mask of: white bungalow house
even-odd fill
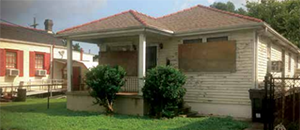
[[[118,113],[138,115],[145,115],[146,108],[143,101],[141,89],[144,85],[143,77],[145,77],[147,69],[160,65],[170,65],[182,71],[187,77],[187,81],[185,85],[187,92],[184,98],[185,102],[190,106],[192,110],[204,115],[215,115],[251,118],[251,104],[248,91],[250,89],[258,89],[263,88],[263,80],[266,73],[271,71],[271,66],[267,63],[281,61],[283,69],[277,76],[293,76],[295,71],[298,67],[298,61],[299,51],[298,47],[293,44],[273,29],[266,23],[259,19],[232,13],[200,5],[164,16],[156,18],[131,10],[127,11],[77,26],[63,30],[57,33],[57,37],[66,39],[68,51],[68,92],[67,105],[68,109],[75,110],[102,111],[102,108],[92,105],[92,99],[87,92],[72,92],[72,60],[71,45],[73,40],[98,44],[100,48],[99,57],[99,64],[121,65],[128,72],[127,82],[116,101],[115,109]]]

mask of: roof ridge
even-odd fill
[[[58,32],[57,33],[57,34],[71,30],[77,28],[87,25],[100,21],[113,17],[123,14],[130,12],[130,10],[126,10],[128,11],[125,11],[112,15],[102,18],[96,20],[86,23],[78,25],[73,27],[67,28]]]
[[[0,22],[0,24],[9,25],[7,26],[21,27],[23,28],[32,30],[37,31],[45,31],[47,30],[33,28],[29,27],[21,26],[23,25],[12,24],[8,23]]]
[[[144,13],[139,12],[135,10],[132,10],[133,12],[143,15],[152,19],[156,19],[156,18],[151,16]]]
[[[226,14],[237,17],[253,21],[258,22],[264,22],[260,19],[259,19],[252,17],[239,14],[226,11],[210,7],[206,6],[205,6],[198,4],[198,5],[190,7],[190,8],[185,9],[169,14],[159,17],[155,18],[158,19],[168,17],[176,14],[190,10],[197,7],[203,8],[218,12]]]
[[[248,16],[235,13],[231,12],[218,9],[210,7],[205,6],[198,4],[200,5],[196,5],[201,8],[205,8],[210,10],[222,13],[230,15],[241,18],[248,20],[254,21],[257,22],[263,22],[263,20],[256,18]]]
[[[136,15],[136,11],[132,10],[129,10],[129,11],[137,21],[139,21],[142,25],[147,26],[147,23],[142,19]]]

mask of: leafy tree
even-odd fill
[[[79,44],[80,43],[75,43],[73,46],[73,50],[78,51],[82,50],[81,49],[81,48]]]
[[[300,0],[261,0],[261,2],[249,1],[247,1],[245,6],[246,10],[242,8],[236,9],[232,6],[232,2],[223,3],[221,2],[217,2],[213,3],[210,7],[216,8],[222,10],[228,11],[261,19],[267,23],[278,32],[295,44],[299,47],[300,45]]]
[[[227,3],[219,2],[215,2],[211,5],[210,6],[210,7],[226,11],[234,13],[242,14],[243,15],[247,15],[247,11],[245,9],[241,8],[236,9],[234,4],[232,2],[228,1]]]
[[[215,2],[211,5],[209,6],[211,7],[226,11],[233,12],[235,12],[235,6],[232,2],[228,1],[227,3],[219,2]]]
[[[246,15],[254,17],[261,19],[267,23],[278,32],[295,44],[299,46],[300,44],[300,1],[298,0],[287,0],[283,1],[271,0],[265,0],[260,3],[256,2],[247,2],[246,7],[248,11]]]
[[[186,89],[182,87],[185,83],[186,79],[185,75],[176,69],[173,68],[169,66],[163,67],[164,66],[159,66],[157,67],[149,70],[147,73],[145,80],[145,85],[143,89],[142,88],[144,98],[150,105],[150,115],[158,117],[167,117],[169,118],[178,115],[178,111],[179,107],[183,104],[183,96],[185,95]]]
[[[121,88],[125,83],[125,79],[124,78],[126,74],[125,70],[122,67],[118,66],[113,67],[109,66],[102,66],[98,65],[98,66],[93,68],[85,74],[86,78],[85,82],[87,86],[91,89],[90,91],[90,95],[96,99],[95,105],[96,104],[98,104],[106,109],[106,114],[110,114],[114,112],[113,107],[113,103],[116,97],[116,93],[118,93]]]

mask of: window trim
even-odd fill
[[[34,69],[37,70],[45,70],[45,52],[39,52],[35,51],[35,58]],[[38,68],[36,68],[36,55],[43,55],[43,62],[42,69]]]
[[[16,63],[16,67],[14,68],[6,67],[6,60],[5,63],[5,68],[8,69],[18,69],[18,51],[20,50],[9,49],[5,49],[5,56],[6,58],[6,54],[7,52],[11,52],[16,53],[16,58],[15,56]]]
[[[208,42],[208,39],[213,38],[222,38],[226,37],[228,39],[225,41],[229,41],[229,36],[218,36],[216,37],[208,37],[206,38],[206,42]],[[213,42],[221,42],[219,41],[210,41]]]
[[[183,41],[186,40],[198,39],[202,39],[202,43],[208,43],[207,40],[209,38],[225,37],[227,37],[228,40],[226,41],[230,41],[231,39],[231,35],[228,33],[224,33],[222,34],[208,35],[196,36],[190,37],[182,38],[180,42],[182,43],[180,44],[184,44]]]

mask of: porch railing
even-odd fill
[[[17,93],[17,89],[19,88],[26,89],[28,93],[32,92],[34,93],[36,92],[40,92],[47,91],[49,85],[51,86],[50,88],[51,92],[52,90],[54,91],[59,90],[57,91],[66,90],[66,84],[64,80],[60,79],[44,79],[42,80],[31,80],[23,82],[17,83],[12,83],[0,84],[0,89],[1,87],[2,94],[9,94],[14,95]]]
[[[135,93],[139,91],[138,82],[138,77],[136,76],[126,76],[125,79],[126,80],[125,85],[121,88],[121,92],[133,92]]]

